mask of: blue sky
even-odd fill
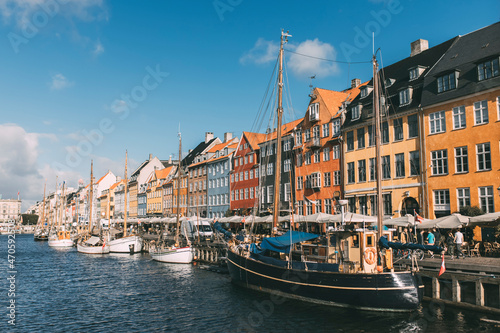
[[[419,38],[428,39],[430,47],[500,20],[499,1],[386,1],[273,1],[225,0],[185,2],[181,1],[31,0],[0,0],[0,65],[0,85],[2,100],[0,107],[0,193],[5,198],[14,198],[20,190],[24,208],[42,197],[44,179],[48,181],[48,188],[53,190],[56,175],[75,187],[78,179],[88,181],[90,159],[94,159],[97,178],[109,169],[122,177],[125,151],[129,151],[131,167],[135,167],[151,153],[164,160],[177,152],[177,132],[180,123],[185,151],[202,141],[207,130],[222,138],[225,131],[238,136],[244,131],[264,130],[253,126],[276,60],[281,28],[288,30],[292,36],[286,48],[291,51],[344,62],[370,62],[372,50],[371,32],[375,32],[375,46],[381,48],[383,65],[388,65],[410,55],[410,42]],[[346,89],[352,77],[367,80],[371,77],[371,64],[350,64],[320,61],[286,52],[286,67],[292,108],[287,107],[287,121],[302,117],[308,104],[310,76],[315,75],[314,86],[335,90]]]

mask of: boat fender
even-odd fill
[[[368,248],[364,251],[364,255],[365,261],[368,265],[371,265],[375,263],[376,262],[377,254],[375,248]]]

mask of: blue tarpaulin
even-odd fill
[[[279,237],[265,238],[260,245],[260,249],[252,243],[251,250],[252,252],[260,254],[268,250],[284,253],[288,253],[290,250],[290,246],[293,244],[312,239],[319,237],[319,235],[315,234],[308,233],[295,231],[288,231],[287,233]]]
[[[232,238],[233,234],[223,228],[221,224],[219,222],[215,222],[214,225],[213,224],[215,230],[223,234],[228,238]]]
[[[444,250],[441,247],[433,245],[426,245],[411,243],[410,243],[388,242],[386,235],[379,238],[379,245],[383,248],[390,248],[403,250],[406,249],[416,249],[427,250],[431,251],[435,253],[439,253]]]

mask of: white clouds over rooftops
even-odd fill
[[[337,53],[335,49],[332,45],[319,41],[317,38],[313,40],[307,40],[297,44],[289,43],[284,47],[296,53],[288,53],[287,58],[288,67],[295,76],[306,77],[313,75],[320,77],[326,77],[338,74],[339,70],[337,64],[332,62],[322,60],[316,58],[335,60]],[[277,59],[279,48],[279,44],[275,42],[269,41],[259,38],[252,49],[246,52],[240,59],[240,63],[245,64],[263,64],[268,63]]]

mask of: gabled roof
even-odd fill
[[[424,77],[454,42],[454,38],[423,51],[413,56],[410,56],[383,68],[379,71],[381,86],[380,91],[386,99],[386,105],[388,105],[388,114],[390,115],[414,109],[421,105],[422,89]],[[373,90],[370,94],[363,98],[359,95],[353,99],[347,110],[344,126],[361,123],[365,120],[373,118]],[[412,87],[412,97],[410,103],[405,105],[400,105],[399,100],[399,91]],[[425,68],[418,78],[410,81],[409,70],[419,66]],[[362,105],[361,117],[355,120],[351,120],[351,114],[352,108],[358,105]],[[387,79],[392,79],[395,81],[390,85],[386,85]],[[373,77],[367,85],[373,86]]]
[[[255,150],[253,151],[260,149],[258,145],[266,139],[266,134],[260,133],[247,132],[243,132],[244,137],[245,136],[248,143],[252,150]]]
[[[447,51],[427,75],[424,81],[423,95],[422,100],[422,106],[428,106],[434,104],[480,92],[491,88],[500,86],[500,76],[495,77],[481,81],[478,81],[477,65],[482,62],[500,56],[500,22],[491,25],[462,36],[458,36],[454,43]],[[458,74],[457,88],[440,93],[437,92],[437,78],[457,70]]]
[[[199,143],[187,156],[183,158],[181,164],[184,166],[188,166],[192,164],[196,156],[203,152],[206,149],[213,143],[218,139],[216,138],[213,139],[207,142],[204,141]]]
[[[107,175],[111,173],[111,171],[108,171],[105,175],[100,178],[95,184],[99,184]]]
[[[156,179],[165,179],[167,178],[174,167],[173,165],[172,165],[168,167],[160,170],[155,170]]]
[[[112,190],[118,186],[119,185],[124,183],[124,180],[121,180],[117,182],[112,185],[111,185],[109,189]]]
[[[281,130],[282,137],[287,135],[293,132],[298,125],[305,119],[303,118],[299,118],[301,119],[298,119],[282,125]],[[276,139],[277,137],[277,131],[273,131],[273,132],[268,134],[264,134],[264,140],[259,143],[261,143],[271,141]]]

